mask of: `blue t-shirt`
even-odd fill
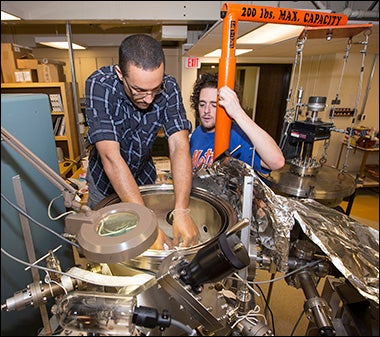
[[[255,170],[263,173],[267,173],[271,172],[261,166],[261,158],[254,150],[253,145],[246,134],[244,132],[236,123],[232,123],[231,125],[229,153],[231,152],[240,145],[242,146],[232,154],[233,158],[240,160],[251,166]],[[214,157],[214,142],[215,132],[207,132],[200,126],[198,126],[191,135],[190,142],[190,148],[192,159],[193,170],[194,170],[202,165],[209,166],[213,163]]]

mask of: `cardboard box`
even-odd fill
[[[10,43],[1,43],[1,60],[2,80],[6,83],[16,83],[15,72],[18,68],[17,65],[16,60],[20,58],[26,58],[30,56],[32,52],[32,48],[25,47],[18,45]]]
[[[23,59],[18,59],[16,60],[17,68],[22,69],[37,69],[38,64],[38,60],[36,59],[29,59],[21,58]]]
[[[35,69],[20,69],[15,71],[15,81],[18,82],[38,82],[37,70]]]
[[[63,66],[59,64],[38,64],[37,66],[38,80],[40,82],[65,82],[65,77],[64,73]]]

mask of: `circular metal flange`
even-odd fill
[[[191,211],[190,214],[199,230],[200,236],[200,240],[198,244],[190,247],[177,247],[176,250],[180,250],[186,256],[195,254],[201,248],[214,241],[237,222],[237,215],[231,204],[215,195],[201,188],[193,187],[191,192],[189,207]],[[167,236],[172,237],[172,224],[170,220],[170,214],[174,208],[175,202],[174,188],[172,184],[155,184],[140,186],[140,191],[145,205],[154,212],[157,218],[158,226]],[[123,265],[146,271],[158,271],[161,263],[173,250],[162,250],[148,249],[139,255],[124,262]],[[100,202],[94,209],[101,209],[105,206],[116,204],[120,202],[120,199],[115,193]],[[120,264],[111,266],[111,269],[116,270],[118,275],[124,272]]]
[[[337,169],[326,166],[320,167],[317,175],[313,176],[306,176],[302,177],[291,172],[289,164],[286,164],[282,169],[274,171],[266,175],[258,172],[258,174],[268,186],[278,193],[298,197],[315,199],[331,207],[339,205],[343,198],[349,196],[355,192],[355,181],[353,177],[346,173],[340,173]]]
[[[158,223],[154,212],[145,206],[132,203],[123,203],[125,202],[107,206],[92,213],[93,219],[92,223],[84,223],[81,228],[78,234],[78,242],[83,251],[83,253],[90,261],[102,263],[118,263],[135,257],[148,249],[156,240],[158,233]]]
[[[299,165],[292,163],[290,166],[290,171],[295,174],[302,177],[307,176],[316,176],[319,171],[320,167],[320,166],[306,166]]]

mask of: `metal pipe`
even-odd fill
[[[335,330],[332,323],[331,318],[331,309],[329,305],[324,298],[320,297],[317,290],[315,286],[311,275],[309,271],[303,271],[296,274],[296,276],[300,283],[305,296],[307,300],[304,305],[305,312],[309,319],[314,319],[315,323],[322,335],[329,336],[335,335]]]
[[[44,162],[39,158],[31,151],[27,148],[3,127],[1,127],[1,140],[6,142],[10,146],[26,160],[30,163],[43,175],[51,182],[60,190],[66,190],[74,194],[78,192],[62,178]]]
[[[36,260],[36,256],[34,246],[33,238],[28,219],[23,216],[19,214],[22,232],[28,259],[30,263],[34,263]],[[18,204],[21,209],[26,210],[26,208],[23,191],[22,190],[21,180],[19,175],[12,178],[16,199]],[[52,331],[49,319],[47,308],[45,303],[40,303],[39,308],[42,322],[47,335],[52,335]],[[40,282],[40,276],[36,268],[32,268],[31,272],[33,280],[36,283]]]
[[[71,68],[72,82],[72,88],[74,104],[75,119],[76,129],[78,134],[78,138],[80,147],[80,156],[82,159],[85,155],[84,156],[85,150],[84,141],[82,136],[80,132],[79,121],[79,103],[77,89],[77,85],[75,67],[73,51],[72,42],[72,38],[71,25],[69,21],[67,21],[66,24],[66,34],[68,43],[70,64]]]
[[[254,179],[253,175],[246,175],[244,178],[243,199],[242,212],[242,217],[250,220],[252,217],[253,190],[253,185]],[[249,250],[250,240],[250,225],[241,230],[240,238],[247,250]],[[248,275],[248,267],[247,267],[239,271],[239,275],[245,280],[247,279]]]
[[[345,8],[343,11],[344,14],[348,16],[349,19],[356,20],[362,20],[366,21],[371,20],[378,20],[379,18],[379,13],[374,11],[357,10],[353,10],[350,8]]]
[[[358,115],[362,117],[364,114],[365,107],[368,99],[369,92],[371,88],[371,84],[373,79],[375,68],[377,62],[378,56],[378,54],[375,54],[373,60],[370,76],[368,80],[368,82],[364,98],[363,98],[361,111],[362,112]]]
[[[69,208],[71,207],[77,210],[90,211],[89,207],[75,200],[75,197],[78,191],[64,180],[61,176],[52,169],[44,162],[12,135],[3,127],[1,127],[1,140],[5,142],[18,153],[28,162],[34,166],[39,172],[59,189],[62,193],[64,198],[64,202],[65,206]]]

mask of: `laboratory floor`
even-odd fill
[[[361,188],[357,189],[355,198],[352,207],[350,214],[351,217],[360,222],[368,225],[378,230],[379,228],[379,188],[372,187],[370,188]],[[340,206],[344,209],[346,209],[348,203],[347,201],[343,201]]]

